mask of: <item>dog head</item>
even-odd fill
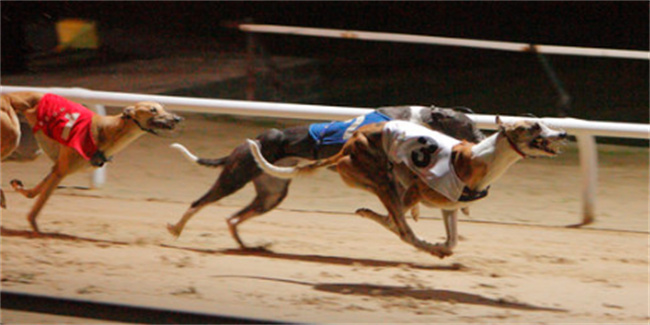
[[[523,120],[512,123],[503,123],[497,115],[496,122],[499,127],[499,132],[504,135],[514,150],[524,157],[548,157],[557,155],[561,146],[564,144],[568,134],[562,130],[555,130],[538,121]]]
[[[431,120],[427,124],[433,129],[458,139],[465,140],[470,142],[477,143],[484,139],[485,135],[477,128],[475,122],[465,115],[464,112],[473,113],[470,109],[462,107],[452,109],[450,108],[443,108],[433,106],[435,107],[431,107]]]
[[[183,120],[181,117],[166,111],[160,103],[148,101],[135,103],[135,105],[126,107],[123,111],[123,118],[130,119],[143,131],[158,135],[160,131],[169,130],[174,130],[177,124]]]

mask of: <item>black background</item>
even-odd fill
[[[250,19],[257,23],[415,34],[558,45],[639,50],[649,51],[649,2],[484,2],[390,1],[359,2],[351,1],[329,2],[246,2],[224,1],[188,2],[71,2],[26,2],[2,1],[2,73],[31,73],[28,62],[36,50],[23,42],[25,25],[30,24],[47,26],[62,18],[77,17],[98,21],[100,33],[107,35],[118,30],[138,41],[127,46],[123,38],[103,43],[101,65],[116,60],[174,55],[183,51],[245,51],[245,33],[224,26],[229,22]],[[511,114],[530,112],[540,116],[561,115],[557,94],[535,55],[529,54],[451,47],[263,34],[257,34],[270,54],[313,58],[323,61],[324,90],[330,95],[321,100],[326,104],[371,107],[400,104],[436,104],[444,106],[468,105],[479,112]],[[573,100],[568,115],[590,119],[648,123],[648,61],[567,56],[547,56]]]

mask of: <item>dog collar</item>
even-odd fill
[[[506,138],[511,148],[516,152],[523,158],[525,158],[528,156],[523,152],[522,152],[510,138],[504,133],[504,135]]]
[[[461,195],[458,201],[463,202],[468,202],[473,201],[484,198],[488,195],[489,186],[485,189],[483,191],[479,191],[473,190],[465,186]]]
[[[111,161],[113,157],[106,157],[104,152],[99,150],[97,150],[90,160],[91,165],[92,165],[96,167],[101,167],[107,162]]]

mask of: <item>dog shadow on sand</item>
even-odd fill
[[[459,263],[441,264],[431,264],[371,259],[318,255],[285,253],[275,252],[267,248],[259,249],[243,249],[239,248],[213,249],[196,248],[158,243],[159,247],[171,249],[175,249],[207,254],[239,256],[253,256],[285,260],[318,263],[324,264],[375,267],[406,267],[414,269],[444,271],[463,271],[468,268]],[[31,230],[13,229],[2,226],[0,228],[2,237],[18,237],[40,239],[51,239],[75,241],[116,245],[129,245],[136,244],[135,242],[119,241],[84,237],[54,232],[41,232],[37,233]]]
[[[378,285],[363,283],[312,283],[301,281],[266,277],[231,275],[219,275],[212,278],[237,278],[287,283],[297,285],[308,286],[315,290],[325,292],[338,294],[364,296],[371,297],[380,297],[409,298],[426,301],[434,301],[461,304],[478,305],[498,308],[531,311],[564,312],[568,311],[563,309],[544,307],[532,305],[501,298],[489,298],[481,295],[451,290],[440,290],[428,288],[418,288],[407,286]]]
[[[308,286],[317,291],[340,294],[376,297],[401,297],[427,301],[435,301],[485,306],[499,308],[533,311],[567,312],[567,310],[532,305],[500,298],[495,299],[475,294],[451,290],[442,290],[404,286],[378,285],[363,283],[315,283],[268,277],[229,275],[218,275],[213,278],[242,278],[258,280],[280,282]],[[463,271],[468,269],[460,263],[432,265],[420,264],[407,262],[315,255],[307,255],[273,252],[267,249],[261,250],[228,249],[214,250],[185,247],[163,244],[158,244],[161,248],[176,249],[206,254],[245,256],[253,256],[298,261],[339,265],[355,265],[371,267],[406,267],[416,269],[444,271]],[[3,237],[22,237],[26,238],[66,240],[115,245],[131,245],[136,243],[82,237],[58,233],[38,233],[28,230],[22,230],[10,229],[3,226],[0,230]]]

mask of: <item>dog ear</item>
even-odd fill
[[[124,117],[130,118],[134,118],[135,116],[135,106],[128,106],[124,108],[122,113]]]
[[[498,127],[498,129],[500,132],[504,132],[505,131],[505,127],[499,115],[496,115],[495,121]]]
[[[430,111],[431,116],[432,120],[437,121],[439,121],[447,117],[442,109],[437,107],[432,107]]]

